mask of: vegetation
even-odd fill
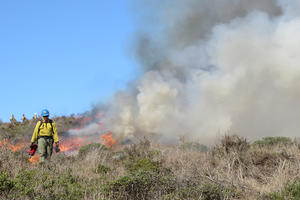
[[[209,150],[207,146],[196,142],[187,142],[182,144],[181,144],[180,148],[183,150],[197,150],[201,152],[208,152],[208,150]]]
[[[183,142],[177,146],[166,146],[152,143],[146,139],[137,144],[118,145],[114,148],[109,148],[97,143],[85,145],[78,149],[78,154],[54,154],[51,162],[42,165],[30,163],[26,152],[35,123],[30,121],[26,123],[20,123],[12,125],[7,123],[0,124],[1,141],[7,139],[13,144],[25,138],[28,144],[15,152],[3,144],[0,148],[0,199],[108,199],[157,199],[172,200],[191,199],[212,200],[235,199],[264,199],[269,200],[300,199],[300,147],[289,138],[280,137],[264,138],[251,144],[244,138],[234,135],[226,135],[215,145],[209,148],[199,143],[193,142]],[[78,125],[75,118],[64,117],[55,119],[59,132],[67,136],[64,124],[70,128]]]
[[[292,200],[296,200],[300,199],[300,179],[296,179],[296,180],[292,182],[287,184],[282,191],[277,192],[270,194],[268,198],[272,200],[283,200],[287,199]]]
[[[84,157],[82,156],[86,156],[87,153],[93,150],[99,149],[106,150],[108,149],[103,145],[98,143],[93,143],[91,144],[85,145],[80,148],[79,151],[79,156]]]
[[[291,145],[293,143],[292,140],[292,139],[285,137],[266,137],[262,139],[254,142],[253,145],[262,146],[266,146],[283,145]]]

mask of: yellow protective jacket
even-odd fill
[[[39,135],[40,136],[53,136],[54,142],[58,142],[58,134],[56,129],[56,125],[54,121],[52,121],[52,127],[51,124],[48,120],[47,124],[46,122],[38,121],[35,127],[31,141],[32,143],[36,141]]]

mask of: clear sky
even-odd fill
[[[15,0],[0,0],[0,85],[1,89],[0,106],[0,119],[7,122],[13,113],[18,121],[23,113],[28,117],[32,117],[35,112],[39,113],[44,108],[49,109],[51,114],[64,115],[80,113],[90,109],[93,104],[104,102],[117,90],[125,87],[127,82],[135,77],[134,61],[127,52],[130,48],[131,37],[134,30],[129,1],[116,0]]]

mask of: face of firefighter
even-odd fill
[[[49,120],[49,116],[45,116],[47,117],[43,117],[43,121],[46,122]]]

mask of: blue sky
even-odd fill
[[[130,8],[129,1],[111,0],[102,1],[98,0],[31,0],[27,1],[21,0],[0,0],[0,85],[1,89],[0,108],[0,120],[8,121],[12,113],[19,121],[22,114],[31,117],[35,112],[39,113],[44,108],[48,108],[52,114],[65,115],[80,113],[90,109],[93,104],[107,101],[116,90],[126,87],[126,83],[137,76],[135,63],[128,52],[131,48],[132,37],[134,30],[134,25]]]

